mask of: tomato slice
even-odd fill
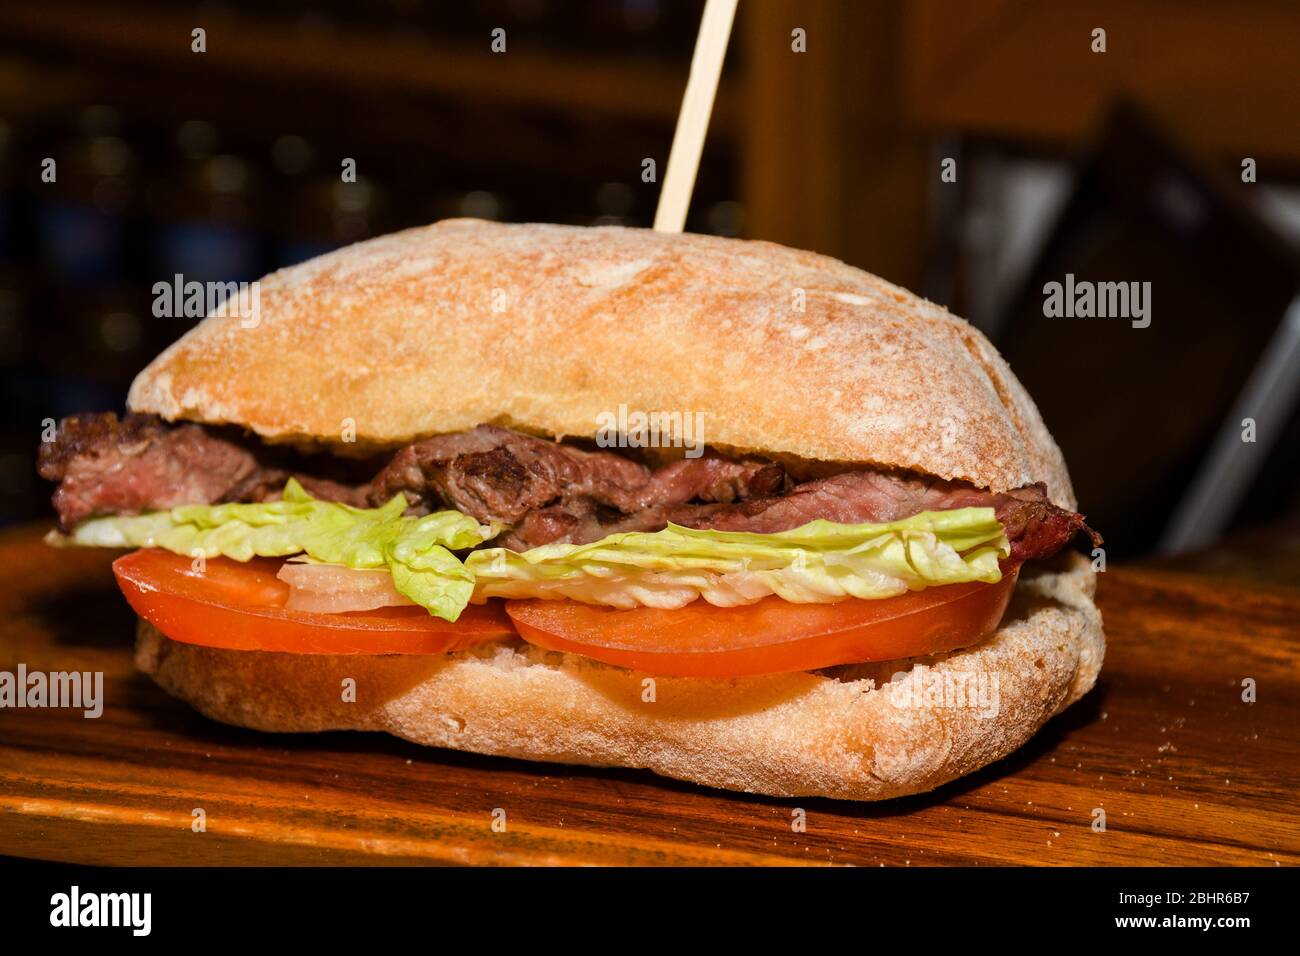
[[[677,610],[601,608],[566,600],[493,601],[467,607],[457,622],[447,622],[418,607],[389,607],[359,612],[321,613],[286,610],[289,586],[276,577],[281,561],[260,558],[244,563],[219,558],[208,560],[202,573],[193,569],[191,559],[155,548],[120,557],[113,566],[119,584],[134,611],[175,641],[228,649],[330,654],[439,654],[519,635],[542,648],[570,652],[651,674],[724,678],[809,670],[841,664],[929,655],[977,643],[997,628],[1015,585],[1018,569],[1008,569],[1000,583],[939,586],[883,600],[847,600],[834,604],[793,604],[772,596],[750,606],[719,608],[700,600]]]
[[[833,604],[795,604],[773,596],[748,606],[720,608],[699,600],[673,611],[648,608],[617,610],[568,601],[529,600],[508,602],[507,610],[522,638],[545,649],[570,652],[653,675],[726,678],[811,670],[828,666],[930,655],[977,643],[995,631],[1013,592],[1019,569],[1012,569],[996,584],[960,584],[929,588],[882,600],[849,599]]]
[[[434,616],[422,607],[389,607],[368,611],[337,613],[316,613],[285,610],[289,587],[275,576],[282,561],[274,559],[255,559],[246,563],[220,558],[209,559],[203,572],[194,571],[190,558],[157,549],[145,549],[121,557],[112,564],[117,581],[134,611],[172,640],[227,649],[274,651],[310,654],[430,654],[461,650],[481,643],[517,636],[499,600],[467,607],[455,623]]]

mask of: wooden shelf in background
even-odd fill
[[[0,48],[57,53],[65,63],[76,58],[84,71],[98,64],[171,72],[178,84],[187,75],[223,76],[268,85],[303,84],[327,97],[332,90],[365,90],[377,94],[448,97],[462,103],[556,110],[561,112],[674,124],[689,66],[636,59],[604,60],[584,55],[517,51],[493,55],[486,36],[480,49],[429,40],[403,40],[340,27],[325,32],[305,30],[281,19],[235,15],[199,24],[194,14],[157,8],[48,0],[40,4],[0,5]],[[726,135],[735,118],[734,95],[725,79],[716,101],[712,134]],[[206,54],[190,51],[190,32],[196,25],[208,29]]]

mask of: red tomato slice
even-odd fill
[[[219,558],[207,560],[204,572],[194,572],[190,558],[157,549],[139,550],[116,560],[112,566],[118,582],[133,610],[173,640],[219,648],[317,654],[432,654],[464,649],[485,642],[516,636],[500,601],[468,606],[455,623],[433,616],[423,607],[391,607],[362,612],[316,613],[285,610],[289,587],[275,576],[282,561],[275,559],[257,559],[244,563]]]
[[[881,600],[848,599],[834,604],[795,604],[773,596],[748,606],[721,608],[699,600],[674,611],[645,608],[618,610],[568,601],[529,600],[508,602],[507,610],[522,638],[545,649],[569,652],[655,675],[727,678],[810,670],[835,665],[930,655],[977,643],[996,630],[1014,588],[1019,569],[1011,569],[998,584],[961,584],[936,587]]]

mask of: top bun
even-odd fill
[[[168,419],[243,426],[268,441],[323,445],[343,454],[379,451],[433,435],[493,422],[553,437],[594,437],[603,413],[671,411],[703,415],[703,440],[726,452],[759,452],[795,461],[867,464],[910,469],[999,491],[1043,481],[1054,504],[1073,510],[1075,503],[1062,456],[1023,387],[982,333],[946,310],[832,258],[767,243],[616,227],[502,224],[460,219],[375,238],[274,273],[260,282],[258,323],[212,314],[156,358],[133,382],[127,406]]]

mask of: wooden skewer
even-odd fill
[[[681,232],[684,226],[737,4],[737,0],[707,0],[693,56],[687,84],[677,122],[654,222],[655,231]]]

